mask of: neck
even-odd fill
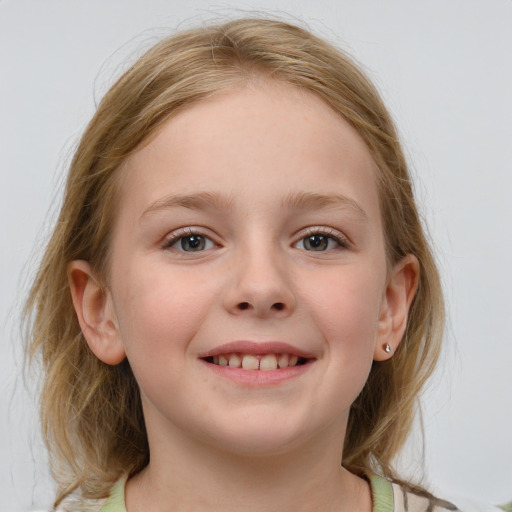
[[[339,440],[344,438],[337,429],[337,435],[322,435],[284,453],[260,456],[239,455],[204,444],[183,436],[178,440],[173,435],[173,442],[169,442],[169,437],[154,440],[155,449],[151,449],[151,462],[143,471],[128,481],[126,492],[127,512],[179,512],[192,509],[196,512],[219,510],[226,512],[243,510],[247,512],[310,512],[320,510],[327,512],[371,511],[371,498],[368,484],[341,467],[342,448]]]

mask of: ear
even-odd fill
[[[374,352],[374,361],[384,361],[390,359],[398,347],[404,335],[406,329],[409,310],[417,290],[419,279],[419,264],[417,258],[413,255],[408,255],[393,267],[390,273],[382,301],[378,329],[378,337]]]
[[[103,362],[110,365],[115,365],[121,362],[125,357],[124,347],[122,343],[115,315],[110,292],[102,287],[94,275],[88,262],[81,260],[75,260],[68,265],[68,280],[74,306],[82,332],[92,352]]]

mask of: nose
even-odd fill
[[[258,253],[247,251],[239,256],[239,261],[232,270],[230,286],[225,295],[225,307],[230,314],[237,315],[249,315],[260,318],[273,316],[278,317],[287,317],[295,310],[295,296],[292,290],[292,278],[290,270],[285,261],[273,252],[258,251]]]

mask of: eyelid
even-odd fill
[[[299,231],[294,238],[293,246],[296,246],[300,241],[309,236],[316,235],[323,235],[336,241],[341,249],[348,249],[352,245],[348,237],[342,232],[334,228],[325,226],[309,226]],[[194,235],[199,235],[211,241],[217,247],[221,245],[208,229],[196,226],[188,226],[176,229],[166,235],[162,242],[162,249],[171,249],[173,245],[181,238]]]
[[[188,236],[199,235],[211,241],[215,246],[221,245],[216,241],[214,236],[212,236],[210,231],[204,228],[193,226],[188,226],[176,229],[169,233],[165,236],[162,242],[162,249],[171,249],[174,244],[180,239]],[[176,252],[182,252],[181,250]]]
[[[294,246],[306,237],[314,235],[323,235],[332,239],[336,241],[342,249],[346,249],[350,248],[352,244],[347,236],[342,232],[334,228],[325,226],[310,226],[298,232],[295,238]]]

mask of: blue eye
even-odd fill
[[[189,234],[180,236],[172,239],[167,245],[166,243],[166,248],[171,248],[179,251],[186,252],[200,252],[205,250],[212,249],[214,245],[213,241],[206,237],[202,235],[194,233]]]
[[[308,251],[319,252],[323,252],[343,248],[347,248],[347,243],[339,237],[332,234],[328,234],[321,232],[314,232],[300,239],[295,245],[296,248]]]

